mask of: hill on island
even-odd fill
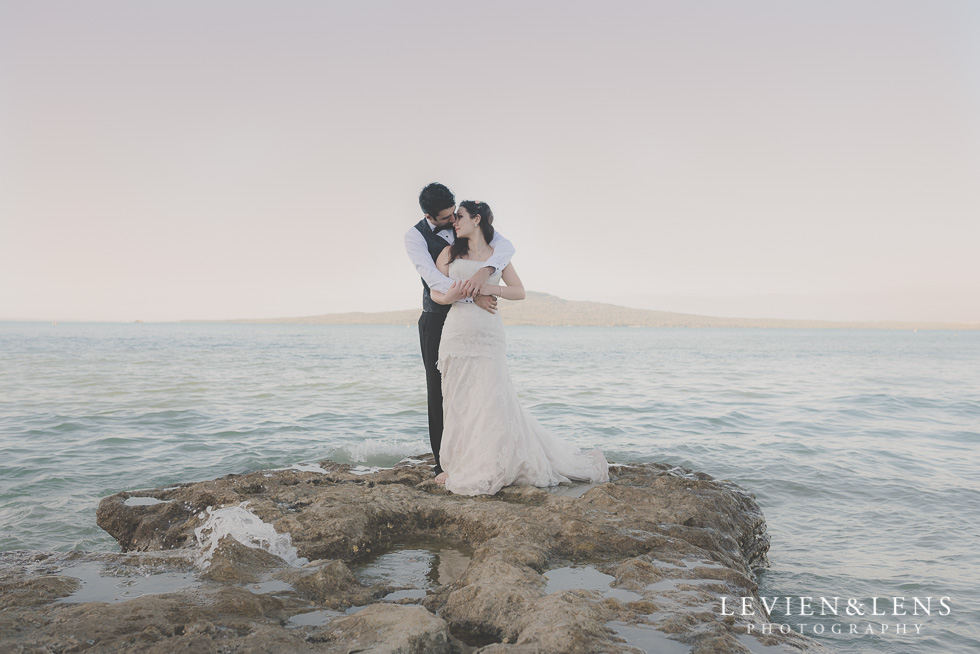
[[[858,322],[719,317],[631,308],[606,303],[566,300],[546,293],[528,292],[525,301],[515,302],[501,300],[499,304],[505,325],[564,326],[684,327],[819,328],[980,330],[980,323],[963,323],[878,321]],[[188,322],[220,322],[272,324],[412,324],[418,321],[420,308],[399,311],[333,313],[312,316],[263,319],[242,319],[215,321],[183,321]]]

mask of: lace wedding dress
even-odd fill
[[[454,493],[468,495],[493,494],[506,485],[552,486],[572,480],[598,482],[608,481],[608,464],[599,449],[584,452],[560,439],[530,416],[520,404],[507,370],[505,337],[501,315],[489,313],[475,304],[455,303],[446,318],[439,348],[438,366],[442,376],[444,428],[440,452],[441,465],[448,474],[446,488]],[[457,259],[449,265],[449,276],[455,280],[467,280],[486,262]],[[498,284],[501,273],[497,271],[487,282]]]

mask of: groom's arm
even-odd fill
[[[422,278],[431,289],[443,293],[447,293],[452,285],[453,280],[444,274],[437,268],[430,255],[424,237],[413,227],[405,235],[405,248],[410,260]]]
[[[495,232],[494,237],[489,244],[494,250],[494,254],[487,261],[487,266],[495,268],[491,273],[503,270],[509,263],[515,253],[515,249],[512,243],[498,232]]]

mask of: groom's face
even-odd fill
[[[456,207],[454,206],[445,209],[438,213],[435,217],[429,216],[430,220],[434,223],[436,227],[441,227],[450,223],[451,223],[455,215]]]

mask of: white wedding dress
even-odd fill
[[[504,329],[500,313],[492,314],[474,304],[456,302],[447,315],[439,348],[438,368],[441,372],[444,410],[444,429],[440,451],[441,466],[448,474],[446,488],[454,493],[468,495],[493,494],[508,485],[552,486],[572,480],[598,482],[608,481],[608,463],[598,449],[585,452],[563,441],[536,421],[521,405],[508,373]],[[449,276],[455,280],[470,279],[486,262],[458,259],[450,263]],[[501,273],[497,271],[487,282],[494,284],[499,283]]]

